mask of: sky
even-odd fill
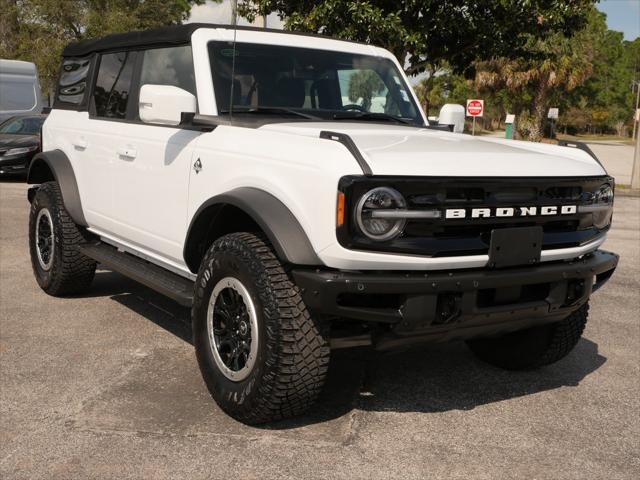
[[[607,24],[609,29],[623,32],[625,40],[633,40],[640,36],[640,0],[601,0],[597,7],[601,11],[607,15]]]
[[[600,0],[596,7],[601,11],[607,14],[607,24],[610,29],[623,32],[625,40],[633,40],[640,36],[640,0]],[[209,1],[204,5],[192,7],[190,22],[202,22],[227,24],[231,23],[231,0],[225,0],[219,4]],[[282,23],[276,15],[271,15],[267,21],[267,26],[271,28],[282,28]],[[247,25],[246,20],[240,19],[238,25]]]

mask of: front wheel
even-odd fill
[[[589,305],[587,303],[564,319],[558,322],[509,333],[498,337],[474,339],[467,341],[468,346],[478,358],[491,364],[509,370],[530,370],[554,363],[568,355],[577,344],[587,323]]]
[[[322,388],[328,367],[329,349],[327,337],[321,324],[310,316],[302,300],[299,290],[277,258],[267,241],[251,233],[234,233],[218,239],[207,252],[197,277],[192,315],[195,348],[198,361],[205,382],[213,398],[226,413],[243,423],[254,424],[283,419],[302,413],[312,405]]]

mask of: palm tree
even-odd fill
[[[532,40],[527,58],[497,58],[477,63],[475,82],[479,88],[503,88],[517,96],[527,89],[532,92],[531,121],[527,134],[530,141],[538,141],[542,138],[544,121],[551,95],[558,92],[568,92],[582,84],[592,73],[593,48],[590,44],[588,32],[584,30],[571,39],[558,34],[542,40]]]

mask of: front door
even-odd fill
[[[127,129],[127,133],[118,138],[115,160],[113,199],[113,220],[118,223],[118,231],[123,240],[158,255],[171,262],[179,265],[183,263],[182,247],[186,225],[189,177],[192,164],[193,148],[199,132],[168,127],[139,124],[133,124]]]
[[[201,132],[168,126],[145,124],[140,121],[138,113],[138,93],[141,86],[147,84],[175,86],[196,94],[192,55],[190,45],[145,50],[138,53],[130,103],[129,122],[118,137],[113,139],[114,158],[113,195],[113,221],[117,223],[117,231],[122,240],[179,267],[184,265],[182,247],[186,230],[189,178],[194,146]]]

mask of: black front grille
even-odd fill
[[[603,231],[594,227],[591,213],[577,213],[568,215],[532,216],[519,216],[520,207],[534,207],[573,205],[579,206],[590,202],[591,194],[604,184],[614,182],[610,177],[556,178],[507,178],[501,179],[467,178],[405,177],[343,177],[339,187],[346,197],[345,211],[352,213],[345,216],[345,224],[337,230],[338,241],[346,248],[433,256],[468,255],[484,254],[488,252],[492,230],[501,228],[541,226],[543,230],[543,249],[567,248],[583,244],[601,235]],[[427,220],[423,219],[409,220],[401,236],[388,242],[377,242],[368,238],[358,230],[353,213],[358,200],[369,190],[379,186],[387,186],[398,190],[407,200],[407,208],[414,210],[438,210],[443,213],[441,218]],[[517,215],[507,217],[469,218],[472,207],[494,209],[499,207],[512,207]],[[464,218],[444,218],[445,209],[463,209],[470,213]]]

